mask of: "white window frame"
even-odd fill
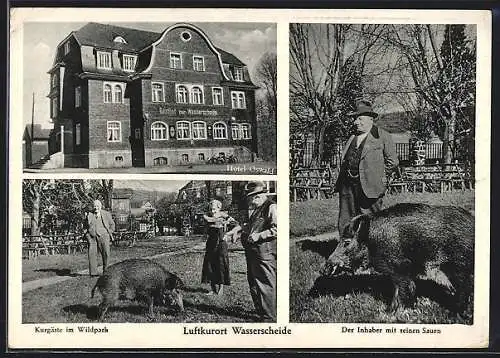
[[[233,109],[246,109],[246,101],[245,92],[241,91],[231,91],[231,104]],[[243,101],[243,105],[241,107],[240,104],[240,99],[244,100]],[[236,107],[235,104],[235,99],[236,101]]]
[[[123,103],[124,101],[124,93],[123,86],[122,86],[119,84],[114,84],[113,89],[113,103]],[[116,97],[118,93],[119,93],[120,93],[120,97],[118,101],[117,97]],[[119,92],[118,91],[119,88]]]
[[[70,44],[70,40],[69,40],[65,42],[64,47],[64,55],[66,55],[70,52],[71,48]]]
[[[198,55],[193,55],[192,59],[193,63],[193,70],[199,72],[203,72],[205,71],[205,67],[204,56]],[[197,69],[195,65],[195,60],[198,60],[201,59],[201,69]]]
[[[151,86],[152,102],[159,103],[161,102],[165,102],[165,86],[163,82],[151,82]],[[154,85],[161,85],[161,100],[155,100],[155,92]]]
[[[240,125],[236,123],[232,123],[234,124],[231,124],[231,136],[233,140],[240,140]]]
[[[240,129],[240,138],[243,140],[247,140],[252,139],[251,124],[247,123],[242,123],[239,125]],[[248,136],[245,136],[244,128],[247,127],[248,127]]]
[[[122,67],[124,71],[129,72],[134,72],[135,70],[136,63],[137,59],[137,56],[135,55],[122,54],[122,62],[123,66]]]
[[[182,53],[176,52],[170,52],[169,59],[169,64],[171,69],[183,69]],[[179,67],[177,67],[173,66],[172,58],[176,56],[179,56]]]
[[[190,89],[190,103],[193,104],[204,104],[205,102],[204,90],[202,85],[192,85]],[[195,88],[200,89],[201,93],[201,102],[195,102],[194,99],[194,89],[197,89]]]
[[[228,139],[227,126],[224,122],[218,121],[213,124],[213,131],[212,129],[213,135],[213,139]],[[225,136],[222,136],[216,135],[216,126],[220,124],[224,127]]]
[[[150,129],[151,139],[153,141],[161,141],[168,140],[169,132],[168,134],[169,130],[168,125],[164,122],[160,121],[156,121],[151,124],[151,131]],[[163,125],[164,127],[164,136],[160,135],[158,138],[155,134],[154,136],[153,133],[158,133],[160,129],[161,128],[154,128],[155,125]]]
[[[224,105],[224,92],[222,87],[212,87],[212,97],[213,105]],[[215,90],[220,90],[220,103],[216,103],[216,97],[214,89]]]
[[[195,140],[203,140],[207,139],[207,127],[206,122],[202,121],[195,121],[191,123],[191,135],[194,141]],[[198,127],[195,131],[195,125],[197,125],[198,124],[202,124],[202,127],[203,131],[202,136],[196,137],[195,136],[196,131],[199,131]]]
[[[81,145],[81,125],[80,123],[76,123],[75,126],[75,145],[77,146]]]
[[[235,66],[234,69],[234,80],[238,82],[244,82],[244,74],[243,67],[239,67]]]
[[[103,82],[103,103],[124,103],[125,88],[125,84],[120,82]],[[117,87],[119,87],[121,92],[121,101],[117,101],[116,98],[117,91]],[[106,89],[109,85],[110,93],[109,91],[110,96],[109,101],[106,95],[107,94]]]
[[[177,121],[176,124],[176,138],[179,140],[190,140],[191,138],[191,129],[190,122],[186,121]],[[187,137],[181,136],[179,134],[179,125],[182,124],[187,124],[188,135]]]
[[[111,52],[103,51],[97,51],[97,68],[100,69],[112,69],[112,59]],[[109,66],[105,66],[108,64],[106,63],[103,64],[103,60],[106,58],[109,59],[109,64]],[[101,59],[101,55],[103,56]],[[108,62],[108,61],[104,61],[104,62]]]
[[[127,44],[127,41],[121,36],[116,36],[113,40],[113,42]]]
[[[185,153],[184,153],[182,154],[181,155],[181,162],[184,163],[189,163],[189,154]],[[183,159],[186,158],[186,160]]]
[[[58,99],[57,97],[53,97],[51,100],[51,118],[56,118],[58,114]]]
[[[205,155],[205,153],[198,153],[198,161],[202,161],[204,162],[206,160]]]
[[[122,140],[121,122],[119,121],[107,121],[107,135],[106,133],[107,142],[116,143],[121,142]],[[110,130],[114,131],[117,130],[118,130],[118,139],[115,140],[111,139],[110,138]],[[118,126],[116,129],[115,127],[111,128],[110,127],[111,124],[118,124]]]
[[[82,91],[81,86],[76,86],[75,89],[75,108],[81,107],[82,103]]]
[[[189,103],[190,99],[190,92],[188,86],[187,86],[183,84],[176,84],[176,103],[181,103],[185,104]],[[181,87],[185,89],[186,90],[185,95],[185,101],[179,101],[179,90]]]

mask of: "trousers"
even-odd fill
[[[347,225],[348,225],[352,218],[358,215],[378,212],[382,209],[383,197],[371,198],[366,197],[362,189],[361,184],[358,177],[358,179],[345,180],[340,186],[339,195],[339,210],[338,229],[341,238],[342,236]]]
[[[257,252],[248,247],[245,251],[247,266],[247,275],[251,296],[256,310],[259,315],[266,319],[276,319],[276,253],[269,253],[265,255],[261,255]]]
[[[95,237],[87,234],[87,238],[89,243],[88,257],[89,263],[89,275],[97,275],[98,258],[97,256],[99,251],[101,256],[103,265],[103,272],[105,271],[108,265],[108,259],[110,255],[110,238],[105,236],[101,236],[99,235]]]

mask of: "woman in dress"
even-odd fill
[[[221,211],[222,207],[222,203],[216,199],[209,202],[209,211],[208,215],[204,215],[204,218],[207,223],[207,237],[206,250],[203,264],[202,277],[202,283],[210,283],[212,289],[207,295],[223,295],[223,285],[230,285],[229,263],[228,256],[227,243],[224,239],[224,235],[227,230],[227,225],[236,221],[226,213],[228,212]]]

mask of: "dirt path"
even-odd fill
[[[36,289],[42,287],[62,282],[79,276],[88,275],[89,273],[88,269],[86,269],[71,273],[67,276],[56,276],[38,279],[30,281],[23,282],[22,287],[22,292],[28,292]],[[204,241],[194,246],[184,249],[159,254],[146,257],[144,258],[149,259],[156,259],[162,257],[175,255],[187,253],[192,251],[203,250],[205,246]],[[99,268],[103,268],[100,265]]]

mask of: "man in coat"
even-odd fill
[[[89,272],[90,276],[98,276],[97,271],[97,252],[98,250],[102,258],[103,268],[103,272],[105,271],[108,265],[108,259],[110,255],[110,246],[112,238],[112,234],[116,228],[111,213],[102,209],[102,203],[98,200],[94,200],[94,212],[88,213],[87,220],[87,237],[89,244],[88,258],[89,260]]]
[[[248,222],[240,226],[237,226],[227,233],[225,239],[236,236],[241,232],[241,239],[245,252],[247,267],[247,278],[249,285],[251,295],[256,311],[259,316],[261,321],[276,321],[276,291],[277,249],[277,205],[270,198],[264,183],[257,181],[251,181],[246,186],[247,198],[251,212]]]
[[[339,212],[338,227],[340,236],[342,236],[347,225],[354,216],[366,213],[373,213],[381,210],[383,198],[386,190],[387,177],[395,171],[398,165],[398,159],[394,144],[389,133],[374,125],[374,121],[379,115],[372,110],[371,103],[365,100],[357,102],[357,111],[351,114],[355,116],[354,125],[357,133],[351,136],[343,149],[341,167],[335,188],[339,193]]]

